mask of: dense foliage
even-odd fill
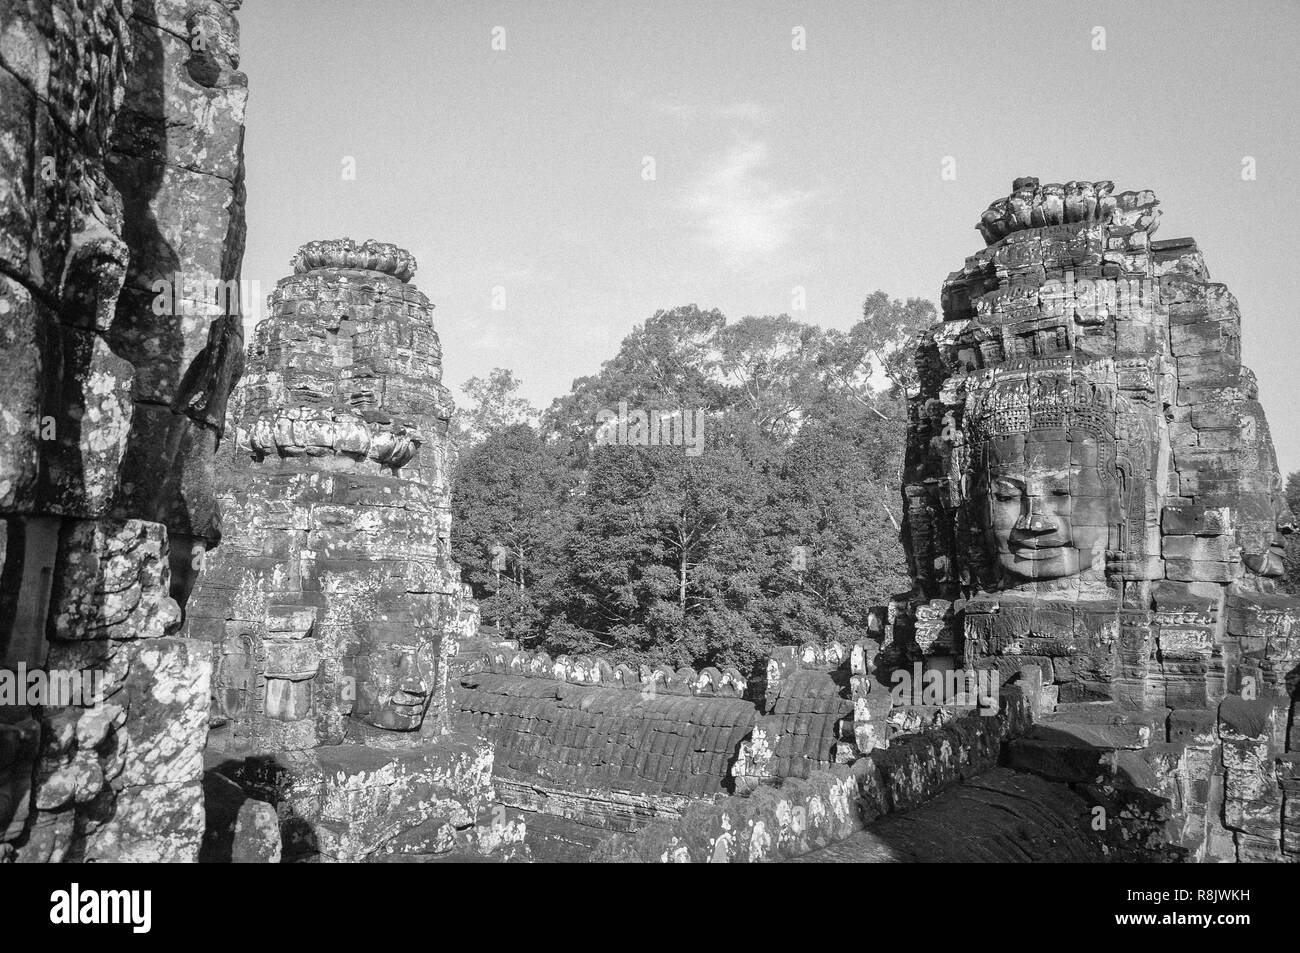
[[[1281,581],[1280,587],[1283,591],[1300,595],[1300,532],[1294,532],[1287,535],[1284,556],[1285,573]],[[1288,475],[1285,488],[1285,498],[1292,517],[1300,517],[1300,471],[1294,471]]]
[[[690,306],[659,312],[631,333],[597,375],[581,378],[532,425],[533,412],[513,394],[518,382],[505,370],[466,385],[472,404],[454,483],[453,553],[482,604],[484,622],[498,624],[503,635],[554,653],[598,652],[606,657],[749,668],[776,645],[854,635],[865,628],[868,609],[907,587],[897,525],[907,366],[902,349],[912,332],[936,320],[934,307],[924,300],[895,301],[879,291],[866,300],[862,319],[847,331],[818,328],[787,316],[749,317],[729,325],[721,313]],[[661,428],[643,427],[653,412],[668,419]]]

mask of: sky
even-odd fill
[[[729,319],[783,312],[821,326],[849,328],[871,291],[937,300],[944,277],[984,245],[973,225],[990,201],[1008,194],[1013,178],[1114,180],[1117,191],[1151,188],[1163,202],[1159,238],[1196,237],[1214,280],[1226,283],[1241,304],[1244,361],[1256,371],[1283,472],[1300,469],[1300,414],[1291,414],[1300,350],[1286,291],[1295,279],[1290,242],[1277,236],[1300,220],[1300,139],[1295,118],[1300,2],[1022,2],[934,3],[911,0],[788,2],[532,0],[244,0],[240,67],[250,78],[246,139],[248,233],[243,275],[269,293],[302,242],[343,236],[394,242],[417,256],[415,282],[433,301],[449,387],[505,366],[523,381],[522,394],[541,408],[615,353],[623,336],[659,309],[688,304],[720,309]],[[806,310],[795,310],[795,288],[803,288]]]

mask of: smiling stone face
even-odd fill
[[[397,731],[415,731],[421,727],[435,688],[436,647],[430,642],[413,644],[405,639],[392,641],[368,632],[356,661],[356,698],[353,714],[374,727]]]
[[[972,497],[975,519],[1004,584],[1068,578],[1091,568],[1102,568],[1112,529],[1120,520],[1119,492],[1111,453],[1107,454],[1096,436],[1073,433],[1060,428],[991,436],[983,445]]]
[[[1274,525],[1266,546],[1243,547],[1242,557],[1244,566],[1248,572],[1265,579],[1276,579],[1282,577],[1286,571],[1284,560],[1287,537],[1297,529],[1297,520],[1284,499],[1279,496],[1273,501],[1274,515]]]

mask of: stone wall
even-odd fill
[[[524,823],[499,807],[493,782],[494,751],[471,737],[452,734],[427,744],[388,748],[359,744],[324,746],[312,750],[241,757],[209,757],[207,774],[209,836],[203,860],[210,862],[235,862],[257,842],[273,844],[279,860],[287,863],[413,861],[492,855],[501,860],[523,851]],[[252,837],[238,829],[237,812],[269,805],[277,828]]]
[[[474,667],[478,671],[529,676],[565,682],[576,685],[599,686],[639,691],[649,697],[661,694],[729,698],[747,698],[749,693],[747,680],[736,670],[707,667],[697,670],[688,666],[674,670],[666,666],[643,664],[635,668],[625,664],[612,665],[604,659],[586,656],[570,657],[562,654],[553,658],[544,652],[525,651],[505,645],[497,645],[480,654]]]
[[[588,829],[634,831],[658,817],[674,818],[694,805],[790,779],[806,779],[854,756],[847,650],[841,644],[810,644],[778,650],[766,667],[764,694],[758,702],[748,697],[750,685],[734,670],[611,665],[599,658],[558,656],[522,651],[507,644],[488,646],[473,666],[461,658],[453,690],[454,722],[488,741],[497,752],[495,782],[503,803],[535,814],[564,818]],[[589,833],[559,824],[529,821],[529,829],[592,845]],[[888,695],[878,691],[874,698],[888,704]]]
[[[2,0],[0,8],[0,354],[10,370],[0,387],[0,668],[39,668],[101,678],[103,703],[0,706],[0,860],[194,860],[202,837],[201,755],[207,722],[209,663],[191,642],[176,637],[194,561],[192,547],[214,545],[221,536],[210,463],[222,433],[226,400],[240,369],[242,322],[238,297],[206,295],[211,286],[238,287],[244,237],[242,140],[246,79],[238,70],[237,0]]]
[[[760,706],[762,714],[749,737],[743,742],[733,772],[738,793],[750,793],[759,785],[780,778],[806,778],[830,765],[851,763],[862,754],[854,738],[854,692],[870,686],[856,686],[849,663],[850,652],[838,641],[824,645],[813,643],[776,649],[765,665],[764,691]],[[859,644],[853,652],[861,656],[864,644]],[[879,691],[873,700],[889,700]]]
[[[842,767],[834,771],[818,771],[804,779],[793,779],[779,788],[761,787],[749,796],[727,798],[717,803],[692,805],[677,819],[659,819],[637,833],[615,835],[598,846],[590,859],[599,862],[694,863],[751,863],[793,858],[844,839],[863,827],[856,803],[856,786],[850,773]]]
[[[906,736],[887,748],[880,748],[848,765],[833,765],[810,772],[807,778],[772,779],[772,783],[752,787],[752,793],[689,806],[678,818],[658,818],[636,833],[613,835],[600,844],[592,858],[608,861],[657,862],[757,862],[792,859],[843,840],[884,817],[916,808],[955,786],[996,767],[1005,742],[1024,733],[1033,720],[1027,694],[1012,685],[1002,697],[997,716],[964,715],[941,728]]]
[[[676,816],[689,802],[728,795],[732,788],[730,771],[742,739],[750,733],[759,712],[744,698],[665,692],[649,677],[645,688],[561,681],[546,673],[515,672],[480,671],[463,676],[454,697],[456,726],[487,740],[496,752],[494,775],[499,798],[510,807],[567,818],[588,827],[632,831],[657,815]]]

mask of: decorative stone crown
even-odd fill
[[[301,246],[291,263],[296,275],[319,269],[366,270],[390,275],[404,282],[410,281],[417,268],[415,257],[409,252],[393,244],[368,240],[357,245],[350,238],[310,241]]]
[[[1076,223],[1126,226],[1151,232],[1156,230],[1159,213],[1155,194],[1148,190],[1112,194],[1115,184],[1110,181],[1072,181],[1063,185],[1055,183],[1040,185],[1037,177],[1022,177],[1014,180],[1011,194],[990,204],[976,227],[989,245],[1015,232],[1032,228]]]
[[[995,383],[988,390],[975,393],[968,411],[969,428],[975,443],[997,436],[1021,434],[1040,429],[1060,429],[1085,432],[1114,439],[1116,396],[1112,389],[1080,377],[1050,376]]]

